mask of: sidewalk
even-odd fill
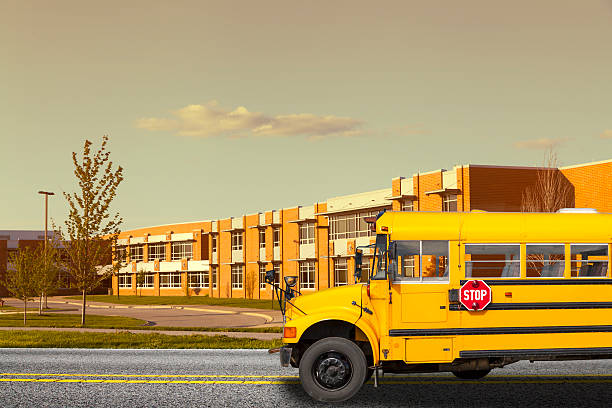
[[[146,320],[152,326],[193,327],[217,327],[240,328],[265,327],[280,327],[282,323],[282,316],[279,310],[263,310],[220,306],[174,305],[126,305],[98,302],[87,302],[87,313],[97,315],[108,315],[130,317]],[[81,303],[77,300],[64,297],[48,297],[48,306],[55,308],[69,306],[65,309],[48,311],[45,313],[80,313]],[[21,308],[23,303],[17,299],[5,299],[5,305]],[[38,301],[28,302],[28,307],[38,307]]]
[[[77,332],[111,333],[129,332],[135,334],[148,334],[153,333],[177,336],[180,335],[198,335],[215,336],[221,335],[236,338],[245,338],[261,340],[271,340],[280,339],[283,335],[280,333],[267,333],[245,332],[221,332],[199,331],[176,331],[154,330],[140,330],[118,329],[106,329],[84,328],[60,328],[38,327],[0,327],[0,330],[13,331],[54,331]]]

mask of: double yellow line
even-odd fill
[[[114,383],[137,384],[233,384],[256,385],[298,384],[300,379],[296,376],[237,375],[193,375],[189,374],[179,375],[143,374],[97,374],[55,373],[0,373],[0,382],[72,383]],[[576,384],[596,383],[603,384],[612,383],[612,375],[606,374],[590,374],[588,375],[567,376],[561,375],[491,376],[483,380],[464,380],[440,377],[430,377],[426,379],[409,376],[398,376],[388,377],[380,381],[381,384],[398,385],[431,385],[486,384],[496,385],[503,384]]]

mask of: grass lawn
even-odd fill
[[[13,347],[25,348],[99,348],[120,349],[131,348],[154,349],[220,349],[245,348],[249,349],[264,348],[273,348],[281,346],[281,339],[269,341],[252,339],[232,338],[225,336],[213,336],[193,335],[177,336],[158,334],[106,333],[71,332],[51,331],[0,331],[0,347],[5,348]]]
[[[80,322],[81,314],[60,314],[50,313],[39,316],[37,313],[28,313],[27,320],[27,327],[81,327]],[[133,328],[142,327],[147,321],[135,318],[116,316],[102,316],[90,314],[86,316],[86,327],[93,328]],[[0,315],[0,327],[16,327],[23,326],[23,313]]]
[[[277,333],[281,333],[283,328],[277,327],[249,328],[219,328],[197,327],[146,326],[147,321],[134,318],[115,316],[105,316],[86,314],[86,327],[94,328],[128,329],[187,331],[238,332]],[[41,316],[35,313],[29,312],[27,320],[27,327],[55,327],[59,328],[70,327],[80,327],[80,314],[67,314],[45,313]],[[0,327],[23,327],[23,313],[0,315]]]
[[[278,304],[276,300],[273,308],[271,300],[248,299],[232,298],[211,298],[207,296],[149,296],[121,295],[119,299],[114,295],[88,295],[87,300],[92,301],[118,304],[137,305],[200,305],[221,306],[262,309],[278,309]],[[81,296],[72,296],[68,299],[82,300]]]

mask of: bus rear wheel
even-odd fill
[[[491,370],[490,369],[487,369],[483,370],[477,370],[457,371],[453,371],[453,374],[457,377],[461,379],[472,380],[480,379],[486,376]]]
[[[364,353],[357,345],[348,339],[336,337],[331,337],[319,340],[307,349],[300,360],[299,372],[303,389],[315,400],[325,402],[337,402],[347,400],[357,393],[362,386],[366,375],[367,365]]]

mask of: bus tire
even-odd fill
[[[457,377],[461,379],[471,380],[475,380],[480,379],[486,376],[491,370],[490,369],[486,369],[484,370],[477,370],[457,371],[453,371],[453,374]]]
[[[317,401],[326,402],[335,402],[344,401],[355,395],[363,385],[366,375],[367,365],[364,353],[356,344],[346,338],[330,337],[319,340],[307,349],[302,356],[299,367],[300,378],[304,391]]]

